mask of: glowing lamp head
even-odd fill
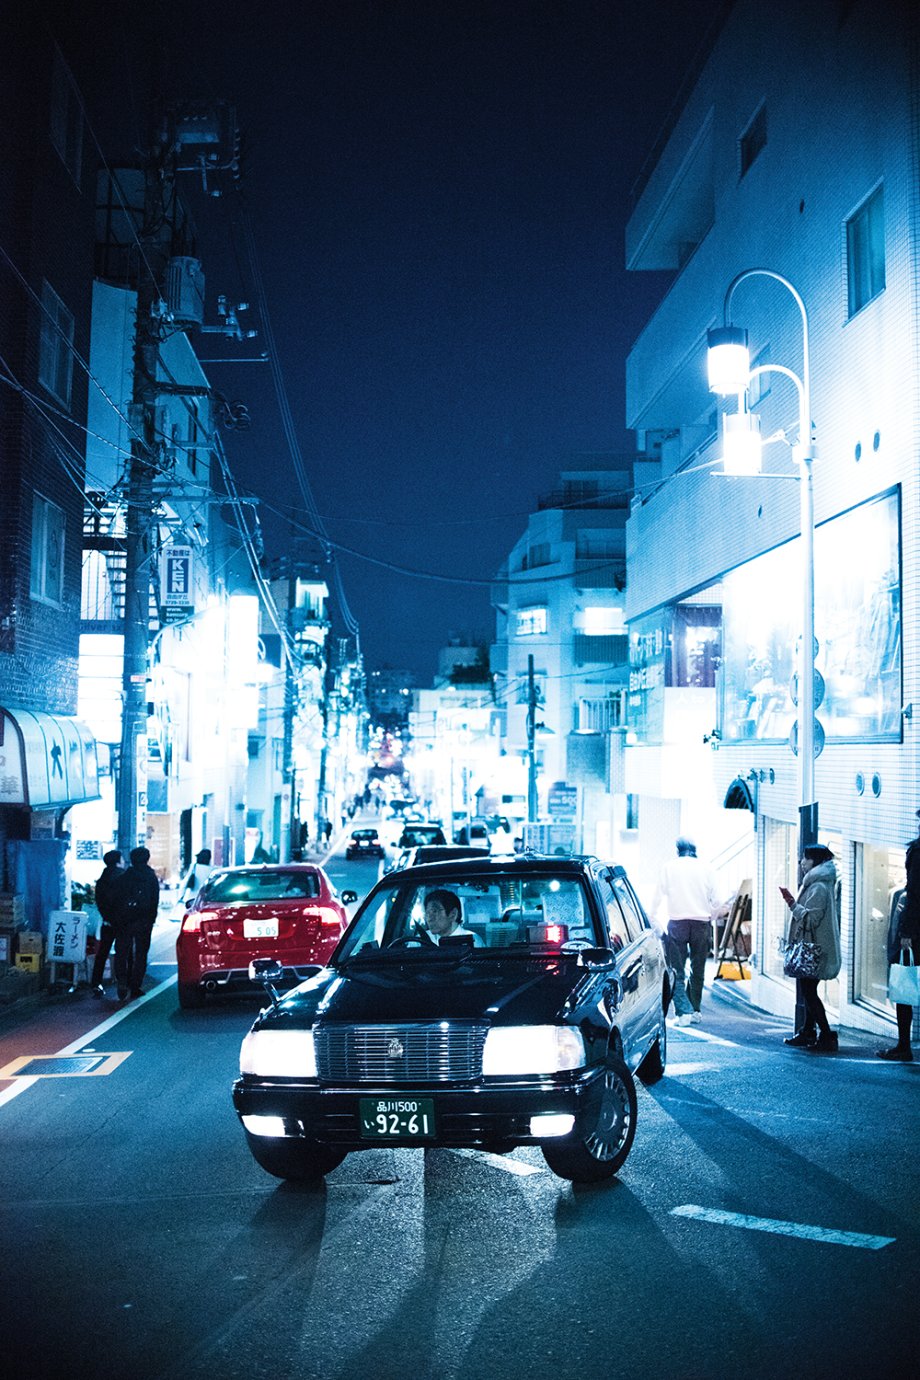
[[[707,332],[707,359],[709,391],[720,395],[739,394],[747,388],[750,371],[750,359],[747,331],[740,327],[724,326]]]
[[[760,416],[741,411],[740,413],[723,415],[723,470],[726,475],[743,476],[757,475],[761,472],[762,450]]]

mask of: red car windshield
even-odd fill
[[[200,902],[207,906],[238,903],[257,904],[261,902],[291,899],[314,899],[320,895],[320,882],[317,873],[309,871],[260,871],[249,872],[239,871],[222,873],[210,878],[200,896]]]

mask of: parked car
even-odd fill
[[[492,842],[491,833],[485,820],[475,819],[469,822],[464,822],[454,837],[454,842],[463,845],[474,845],[491,850]]]
[[[312,975],[327,963],[349,922],[344,904],[357,899],[356,892],[344,891],[340,899],[322,868],[314,865],[293,863],[221,869],[212,873],[183,916],[177,941],[178,998],[181,1008],[201,1007],[209,993],[253,991],[249,968],[251,960],[270,955],[281,964],[280,982],[292,985]]]
[[[471,857],[487,858],[488,850],[479,847],[459,845],[439,845],[431,844],[404,849],[395,862],[392,870],[400,870],[407,867]]]
[[[382,859],[385,855],[385,851],[376,828],[361,828],[352,832],[350,842],[346,848],[346,860],[350,861],[365,858],[373,858]]]
[[[437,824],[424,822],[414,822],[406,824],[399,837],[397,846],[402,849],[431,845],[445,845],[447,841],[441,826]]]
[[[382,877],[366,897],[326,968],[286,997],[273,990],[278,967],[267,960],[255,965],[273,997],[244,1040],[233,1100],[253,1156],[264,1169],[280,1178],[311,1180],[332,1170],[348,1153],[383,1145],[469,1147],[505,1152],[521,1145],[539,1145],[549,1167],[562,1178],[586,1182],[608,1178],[624,1164],[636,1135],[637,1097],[633,1074],[649,1084],[663,1076],[666,1058],[666,1023],[673,982],[660,939],[650,925],[623,869],[591,858],[530,857],[470,858],[404,869]],[[444,929],[444,920],[461,922],[453,934]]]

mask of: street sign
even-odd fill
[[[193,594],[193,551],[191,547],[172,544],[164,548],[162,555],[160,601],[166,619],[176,619],[190,615],[194,611]]]

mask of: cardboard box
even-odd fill
[[[33,953],[18,953],[15,959],[15,966],[24,971],[34,973],[39,973],[41,966],[41,955]]]
[[[25,911],[24,898],[21,894],[9,893],[0,893],[0,925],[18,928],[25,923]]]
[[[44,940],[41,932],[25,931],[19,931],[17,938],[17,947],[20,955],[29,954],[42,955]]]

